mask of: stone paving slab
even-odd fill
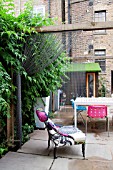
[[[56,152],[57,157],[68,158],[78,158],[76,159],[80,158],[78,159],[83,159],[82,150],[82,146],[80,145],[73,145],[71,146],[65,146],[57,148],[57,154]],[[49,155],[52,156],[53,154],[53,149],[51,146],[51,151]]]
[[[94,132],[89,134],[87,134],[86,147],[86,158],[88,159],[92,159],[92,157],[98,157],[98,159],[100,159],[102,158],[106,160],[112,160],[113,149],[111,149],[112,147],[113,142],[112,135],[109,137],[105,136],[107,135],[105,134],[99,136],[95,136]],[[24,153],[28,153],[40,155],[48,155],[52,157],[53,157],[53,149],[54,149],[52,144],[51,142],[51,146],[48,150],[47,145],[48,144],[47,140],[44,140],[44,137],[47,138],[47,132],[43,130],[37,131],[35,131],[35,132],[32,136],[30,140],[23,145],[21,149],[18,150],[18,152]],[[81,145],[73,145],[75,146],[71,146],[59,147],[57,150],[57,155],[58,157],[71,158],[76,158],[83,159]]]
[[[47,149],[47,140],[43,137],[48,137],[45,135],[47,135],[46,131],[42,130],[41,131],[37,130],[31,135],[31,139],[22,146],[17,152],[18,153],[12,152],[10,152],[5,155],[0,161],[0,170],[52,170],[92,170],[112,170],[113,168],[113,149],[112,144],[108,142],[110,140],[112,143],[112,137],[109,138],[104,135],[106,134],[102,134],[99,137],[92,133],[87,135],[86,154],[86,160],[83,160],[83,158],[81,150],[81,145],[70,146],[60,147],[57,150],[57,154],[58,158],[54,160],[53,157],[53,147],[52,143],[50,149]],[[105,143],[106,140],[106,144]]]
[[[54,160],[53,157],[53,144],[48,150],[47,146],[48,142],[48,137],[47,130],[36,130],[31,134],[30,135],[30,140],[25,143],[17,152],[9,152],[1,159],[0,160],[0,170],[53,170],[112,170],[113,168],[113,131],[110,131],[110,137],[107,136],[107,132],[103,130],[101,133],[102,126],[101,129],[99,124],[99,130],[97,127],[96,131],[92,130],[87,133],[86,144],[86,160],[83,160],[82,152],[81,149],[81,145],[71,146],[67,146],[61,147],[57,149],[57,154],[58,158]],[[71,120],[68,113],[64,113],[66,114],[62,115],[62,120],[64,115],[65,119],[66,117],[67,124],[67,126],[70,120]],[[85,131],[85,128],[82,123],[81,125],[83,126],[79,126]],[[68,119],[67,120],[66,115],[68,115]],[[112,130],[113,126],[109,128]]]
[[[48,140],[48,133],[46,129],[41,130],[37,129],[39,130],[36,130],[28,136],[30,136],[30,139],[35,139],[44,140]]]
[[[67,170],[92,170],[90,169],[95,170],[112,170],[113,168],[113,162],[111,161],[106,161],[102,159],[101,161],[99,160],[86,160],[74,159],[58,158],[54,161],[53,167],[52,165],[51,170],[64,170],[62,169]],[[97,159],[99,158],[94,158]]]
[[[88,160],[94,158],[94,157],[98,158],[98,160],[104,159],[105,160],[112,160],[112,155],[113,153],[111,151],[111,147],[108,145],[97,144],[99,143],[95,144],[86,144],[86,157]]]
[[[46,155],[47,156],[49,154],[50,150],[48,150],[47,145],[47,141],[41,140],[37,140],[31,139],[25,143],[17,152],[26,153],[36,154],[39,155]]]
[[[54,160],[50,157],[46,156],[42,156],[29,154],[18,153],[12,152],[10,152],[4,156],[0,161],[0,170],[37,170],[74,170],[98,170],[112,170],[113,168],[113,161],[107,161],[103,159],[99,160],[101,159],[98,160],[98,157],[93,159],[92,157],[92,160],[71,159],[65,158],[58,158]]]
[[[51,168],[51,170],[68,170],[69,163],[69,159],[65,158],[58,158],[56,159],[55,159],[53,164]],[[70,170],[75,170],[73,168]],[[81,168],[81,170],[82,170],[82,169]]]
[[[49,170],[51,166],[53,161],[54,160],[49,157],[45,156],[42,156],[44,157],[30,154],[25,154],[12,152],[8,152],[1,160],[0,158],[0,170]]]
[[[94,143],[95,145],[95,143],[107,145],[113,145],[113,133],[110,132],[109,134],[111,135],[108,137],[108,133],[106,132],[102,132],[104,133],[88,133],[86,139],[86,143],[91,143],[89,144]]]
[[[94,157],[97,161],[97,159],[100,160],[102,159],[107,160],[112,160],[113,150],[113,148],[111,151],[111,147],[107,145],[95,144],[86,144],[86,159],[91,160],[93,158],[94,160]],[[69,146],[61,147],[57,148],[57,156],[63,158],[67,158],[78,159],[82,160],[83,158],[82,154],[82,150],[81,145],[76,145],[74,146]],[[49,155],[51,155],[52,157],[53,153],[53,149],[51,149],[51,151]]]
[[[93,160],[94,161],[89,160],[91,161],[87,160],[89,161],[85,160],[80,161],[82,160],[70,160],[68,166],[68,170],[112,170],[113,168],[113,162],[111,161],[102,161],[104,160],[99,161],[95,161]],[[55,168],[54,170],[56,170]]]

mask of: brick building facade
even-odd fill
[[[77,62],[95,62],[99,63],[102,70],[100,74],[99,72],[99,78],[103,81],[100,83],[104,83],[107,91],[106,95],[109,96],[113,93],[113,37],[113,30],[99,30],[97,31],[81,31],[71,32],[70,35],[70,46],[68,46],[69,52],[68,50],[69,55],[72,59],[72,61]],[[95,22],[100,22],[113,21],[113,0],[60,0],[33,0],[33,4],[34,8],[38,11],[39,9],[43,11],[44,15],[46,15],[50,17],[56,17],[58,18],[56,22],[58,25],[63,23],[74,24],[78,23]],[[24,8],[24,4],[28,1],[26,0],[14,0],[15,6],[15,10],[17,16]],[[65,38],[66,40],[69,35],[68,32]],[[67,46],[67,42],[65,39],[66,43],[66,48]],[[68,42],[69,44],[69,39]]]

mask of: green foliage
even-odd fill
[[[55,113],[54,112],[50,112],[49,111],[48,116],[50,119],[55,118]]]
[[[2,157],[8,150],[8,148],[6,147],[0,147],[0,157]]]
[[[42,96],[48,96],[52,90],[54,91],[61,86],[62,82],[62,78],[61,77],[65,75],[65,70],[67,66],[67,59],[65,53],[61,53],[57,56],[56,60],[52,60],[54,57],[51,53],[51,60],[50,64],[41,71],[36,70],[33,74],[29,74],[23,63],[27,62],[28,58],[27,52],[25,55],[25,45],[30,38],[34,42],[33,38],[39,34],[35,31],[35,27],[39,26],[48,25],[54,25],[54,20],[50,18],[44,17],[40,15],[33,14],[32,0],[27,2],[25,10],[17,17],[14,14],[14,7],[13,0],[1,0],[0,3],[0,62],[0,82],[1,80],[0,89],[0,126],[5,127],[6,125],[6,116],[10,116],[10,107],[12,99],[13,98],[14,105],[16,106],[16,87],[15,82],[16,82],[15,78],[17,73],[21,73],[22,83],[22,104],[23,128],[23,132],[27,133],[30,129],[29,126],[34,125],[34,112],[33,108],[36,101],[37,97]],[[32,43],[32,48],[33,52],[31,58],[34,57],[36,66],[40,66],[40,60],[42,64],[43,63],[41,54],[35,43]],[[50,50],[57,54],[58,49],[56,48],[58,44],[56,42],[53,46],[53,38],[49,39],[45,39],[46,43],[51,46]],[[28,136],[25,133],[24,136]],[[23,138],[24,142],[26,140]],[[29,61],[28,64],[29,66]]]
[[[29,26],[29,29],[33,31],[34,29],[34,31],[36,30],[32,27],[34,27],[41,26],[39,27],[46,25],[44,26],[53,25],[55,20],[56,19],[52,19],[47,17],[42,17],[39,13],[37,16],[34,12],[33,14],[33,6],[32,2],[33,2],[32,0],[28,0],[28,1],[25,5],[25,10],[22,12],[21,13],[18,17],[18,22],[24,27],[28,29]]]
[[[0,125],[3,127],[7,126],[6,125],[6,117],[10,115],[10,103],[11,89],[12,83],[11,85],[11,80],[10,76],[6,71],[1,62],[0,63],[0,112],[3,114],[0,114]]]
[[[105,97],[106,95],[107,90],[106,87],[106,81],[104,77],[103,79],[102,75],[99,80],[99,82],[98,95],[101,97]]]
[[[28,125],[28,123],[26,123],[26,124],[22,126],[23,135],[22,138],[23,143],[24,143],[29,139],[29,135],[28,134],[32,133],[34,129],[33,125]]]

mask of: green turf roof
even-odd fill
[[[100,65],[97,63],[73,63],[69,64],[69,67],[67,72],[100,72],[101,70]]]

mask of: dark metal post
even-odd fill
[[[50,10],[50,0],[48,0],[48,9],[49,19],[51,17]]]
[[[62,0],[61,2],[62,16],[62,23],[65,24],[65,0]],[[62,32],[62,39],[63,49],[66,50],[66,33],[64,32]]]
[[[65,25],[65,0],[62,0],[61,3],[62,15],[62,21]]]
[[[70,7],[70,0],[68,0],[68,24],[71,24],[71,19],[70,10],[71,12]]]
[[[22,120],[21,105],[21,75],[19,74],[18,73],[16,77],[17,89],[17,105],[16,114],[17,112],[16,116],[17,130],[17,139],[18,143],[17,141],[17,147],[19,147],[20,148],[22,144]]]
[[[71,50],[72,38],[71,40],[72,36],[72,33],[70,32],[68,32],[68,54],[70,58],[71,56]],[[71,12],[70,6],[71,8],[70,4],[70,0],[68,0],[68,24],[71,24],[71,13],[70,10]]]

